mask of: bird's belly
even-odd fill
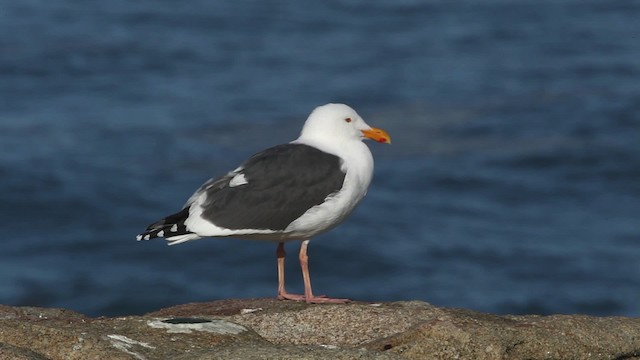
[[[284,233],[292,239],[308,239],[320,233],[327,231],[331,229],[343,221],[354,209],[366,193],[366,187],[352,186],[345,182],[345,186],[340,192],[329,198],[324,203],[315,206],[306,211],[302,216],[294,221],[285,229]]]

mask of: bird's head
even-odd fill
[[[300,138],[310,138],[329,137],[333,139],[354,140],[358,140],[371,139],[377,142],[384,143],[392,143],[389,134],[383,130],[369,126],[352,108],[344,104],[337,104],[331,103],[315,108],[306,121],[302,130]]]

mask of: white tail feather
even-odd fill
[[[201,237],[195,234],[191,233],[187,234],[179,235],[164,238],[169,242],[168,245],[174,245],[186,242],[192,240],[200,239]]]

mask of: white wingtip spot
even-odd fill
[[[140,234],[139,234],[136,236],[136,240],[139,241],[143,240],[142,239],[142,235]]]
[[[177,232],[178,226],[177,228],[177,224],[175,224],[171,227],[170,232]]]
[[[143,239],[146,240],[150,240],[150,234],[148,234],[144,236]]]
[[[164,230],[160,230],[162,231],[158,232],[157,236],[160,237],[164,237]]]

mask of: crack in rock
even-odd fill
[[[172,333],[190,333],[193,331],[201,331],[214,333],[224,335],[230,334],[235,335],[247,331],[245,327],[228,321],[216,319],[211,319],[205,322],[204,322],[199,319],[195,322],[176,322],[171,319],[159,319],[155,320],[151,320],[146,323],[153,328],[167,329],[167,332]]]

